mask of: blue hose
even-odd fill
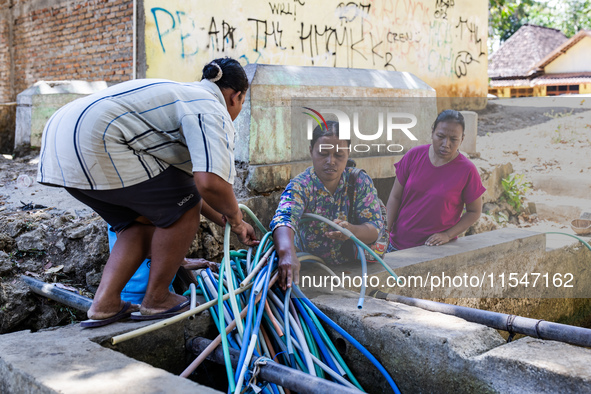
[[[295,359],[292,341],[291,342],[291,337],[289,321],[289,301],[291,293],[291,287],[286,290],[284,301],[284,328],[289,358],[291,367],[294,368],[295,364]]]
[[[252,320],[255,313],[255,293],[251,289],[246,319],[245,322],[245,329],[243,337],[244,340],[236,370],[234,379],[237,380],[244,361],[246,357],[247,347],[249,341],[252,328]],[[268,266],[262,268],[257,277],[266,275],[268,271]]]
[[[270,279],[272,273],[273,267],[275,261],[273,252],[269,263],[266,267],[265,275],[265,279],[259,304],[259,308],[256,316],[256,320],[253,327],[252,332],[257,335],[260,329],[262,318],[264,311],[264,307],[267,295]],[[240,360],[236,370],[237,377],[235,378],[239,381],[244,378],[245,371],[243,363],[247,360],[244,359],[247,357],[246,352],[251,339],[250,339],[245,335],[241,351]],[[254,298],[251,298],[253,305],[254,303]],[[245,356],[243,359],[243,353],[244,352]],[[253,296],[255,291],[252,291]]]
[[[298,297],[326,323],[346,339],[370,361],[380,372],[384,376],[395,393],[400,394],[400,392],[394,381],[386,370],[376,358],[364,347],[359,342],[316,307],[311,301],[307,299],[298,287],[294,285],[294,291]]]
[[[330,355],[330,351],[328,350],[316,328],[314,324],[308,315],[307,312],[302,305],[300,300],[298,298],[294,298],[294,303],[300,314],[304,319],[308,328],[312,334],[317,345],[324,359],[324,362],[334,371],[338,373],[340,372],[338,368]]]
[[[358,250],[358,254],[361,261],[362,277],[362,281],[360,290],[360,294],[357,307],[359,308],[357,309],[362,309],[364,301],[364,299],[366,291],[367,269],[367,263],[364,251],[363,250],[360,246],[357,246]]]

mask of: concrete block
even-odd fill
[[[402,392],[423,393],[451,392],[456,393],[538,393],[545,392],[578,393],[591,391],[591,350],[554,341],[545,341],[527,337],[507,344],[496,330],[451,316],[432,312],[396,303],[373,299],[367,299],[362,310],[356,308],[357,296],[349,292],[337,291],[330,295],[321,295],[312,299],[317,306],[372,353],[390,374]],[[344,340],[336,331],[329,329],[329,334],[361,385],[370,393],[391,392],[382,375],[351,345]]]
[[[34,147],[40,147],[43,129],[48,119],[62,106],[78,98],[94,93],[107,87],[107,83],[103,81],[88,82],[84,81],[40,81],[17,95],[16,126],[14,145],[15,149]]]
[[[486,383],[496,391],[502,393],[514,392],[538,394],[555,392],[566,393],[576,393],[591,392],[591,350],[554,341],[547,341],[526,337],[491,350],[474,358],[470,369],[474,371],[476,377]]]
[[[508,162],[500,165],[492,165],[484,160],[474,159],[473,162],[478,169],[483,185],[486,189],[486,192],[482,195],[483,203],[491,202],[496,203],[503,193],[504,189],[502,186],[502,179],[506,177],[513,172],[513,168],[512,164]]]
[[[470,359],[497,347],[505,343],[497,331],[481,325],[470,323],[458,318],[400,304],[374,299],[367,299],[362,310],[356,308],[357,299],[354,294],[347,292],[338,292],[338,294],[315,297],[313,301],[320,309],[355,338],[375,356],[394,379],[401,392],[418,393],[452,392],[457,393],[484,392],[493,392],[488,384],[476,379],[466,371]],[[330,330],[330,335],[341,349],[347,363],[362,386],[370,393],[380,393],[391,392],[383,376],[351,345],[345,342],[341,336]]]
[[[296,169],[305,169],[309,164],[299,165],[309,161],[309,141],[306,133],[299,130],[292,130],[295,116],[304,116],[303,127],[307,127],[306,115],[302,115],[302,106],[317,108],[334,108],[341,109],[347,106],[359,112],[359,128],[366,134],[375,133],[381,111],[377,108],[390,108],[396,112],[409,112],[417,114],[417,125],[412,129],[419,141],[410,141],[399,130],[395,138],[405,140],[405,151],[418,144],[429,142],[431,125],[436,116],[435,90],[410,73],[360,69],[349,69],[326,67],[309,67],[254,64],[244,67],[251,84],[241,113],[234,122],[237,132],[235,154],[236,160],[257,167],[249,171],[248,185],[262,192],[284,187],[289,179],[285,177],[287,169],[282,166],[296,164],[292,167],[291,176],[297,175]],[[379,152],[353,152],[351,156],[357,160],[366,159],[383,159],[400,156],[402,152],[388,152],[385,147]],[[381,176],[393,176],[393,168],[384,171],[382,164],[374,172]],[[381,139],[365,143],[387,143],[385,130]],[[283,167],[278,174],[274,174],[277,163]],[[354,136],[351,143],[363,142]],[[266,166],[274,168],[268,171],[262,169]],[[419,105],[418,100],[423,100],[427,104]],[[398,142],[393,139],[392,144]]]
[[[465,134],[464,139],[460,147],[461,151],[466,153],[469,155],[476,155],[477,153],[476,149],[477,127],[478,114],[473,111],[460,111],[464,117],[465,121]]]
[[[184,357],[185,331],[197,335],[202,335],[213,326],[209,313],[203,313],[194,320],[168,326],[160,330],[117,345],[117,351],[109,348],[108,341],[113,336],[152,324],[154,322],[120,322],[96,329],[82,329],[78,324],[33,333],[24,331],[0,336],[0,392],[13,394],[38,393],[158,393],[204,393],[211,394],[219,392],[168,372],[164,368],[179,373],[177,364],[186,366]],[[192,328],[186,328],[184,324],[196,325]],[[139,359],[130,358],[127,354]]]
[[[284,188],[277,185],[287,185],[290,180],[312,165],[310,160],[304,161],[297,161],[286,164],[280,164],[272,166],[266,165],[250,165],[248,171],[248,176],[246,180],[246,184],[249,189],[258,193],[265,193]],[[394,164],[400,160],[403,156],[388,156],[384,157],[364,157],[356,159],[357,168],[364,169],[372,179],[383,179],[395,176],[395,171]]]
[[[574,175],[564,174],[557,175],[551,174],[540,174],[533,173],[528,174],[528,178],[532,183],[533,188],[536,190],[541,190],[551,195],[572,197],[574,198],[589,199],[591,195],[591,177],[586,178]]]
[[[537,298],[591,298],[591,288],[587,285],[591,280],[591,272],[584,256],[573,250],[559,250],[554,253],[546,252],[546,234],[518,229],[507,228],[463,237],[447,244],[435,247],[421,246],[385,254],[383,261],[402,279],[398,284],[382,265],[377,263],[368,265],[366,282],[368,289],[375,288],[384,292],[425,299],[508,298],[530,299]],[[363,276],[360,264],[343,264],[331,267],[347,289],[359,292]],[[325,280],[327,273],[306,264],[302,269],[300,277],[303,285],[317,287],[330,287],[333,280]]]

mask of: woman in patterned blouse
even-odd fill
[[[360,240],[369,245],[374,243],[385,230],[377,192],[370,177],[364,172],[360,172],[355,183],[355,201],[349,201],[347,190],[352,169],[346,165],[349,157],[350,140],[338,140],[338,122],[328,121],[327,128],[318,126],[314,129],[310,149],[313,165],[293,179],[282,194],[279,205],[270,225],[279,259],[279,282],[284,290],[293,283],[298,283],[300,263],[296,255],[296,249],[310,253],[319,257],[329,264],[338,264],[354,260],[356,256],[356,249],[344,234],[319,221],[300,223],[303,213],[314,213],[331,220],[350,231]],[[351,208],[355,213],[354,224],[347,221]]]

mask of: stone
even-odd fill
[[[15,243],[14,239],[8,234],[4,232],[0,233],[0,251],[9,252],[14,248]]]
[[[44,251],[48,248],[48,243],[46,239],[46,232],[41,228],[37,228],[37,229],[23,234],[16,238],[16,242],[17,248],[21,251]]]

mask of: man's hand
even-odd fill
[[[212,262],[202,258],[185,258],[181,265],[183,268],[190,270],[194,270],[208,268],[217,273],[219,269],[218,263]]]
[[[231,227],[231,231],[236,234],[240,242],[248,246],[255,246],[261,241],[257,240],[254,228],[249,224],[243,221],[240,222],[240,223]]]

